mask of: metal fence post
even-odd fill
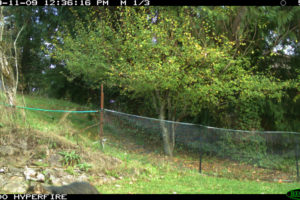
[[[295,147],[295,155],[296,163],[297,177],[297,181],[300,181],[299,172],[298,158],[299,154],[298,156],[299,150],[298,145],[299,147],[298,142],[297,140],[297,143]]]
[[[202,141],[201,134],[200,134],[199,149],[199,173],[202,173]]]

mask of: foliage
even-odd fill
[[[75,175],[77,173],[74,171],[75,167],[73,166],[67,166],[66,170],[65,171],[71,175]]]
[[[250,134],[252,133],[247,133],[247,135],[243,134],[242,136],[238,134],[237,135],[232,133],[226,132],[228,133],[221,134],[220,139],[217,143],[219,150],[217,151],[217,155],[222,156],[229,157],[233,159],[234,160],[251,164],[255,164],[259,161],[266,157],[267,153],[267,149],[266,142],[265,138],[256,133]]]
[[[107,18],[100,21],[91,20],[91,24],[84,26],[80,21],[75,25],[76,38],[64,30],[60,32],[59,37],[63,39],[63,43],[57,40],[52,41],[57,45],[53,57],[64,61],[74,77],[82,76],[89,83],[98,87],[101,80],[106,80],[108,84],[119,84],[128,95],[141,96],[157,91],[166,98],[171,97],[174,109],[180,110],[179,103],[191,104],[191,112],[198,113],[204,105],[222,106],[230,101],[236,104],[247,99],[270,97],[280,99],[282,95],[281,89],[290,85],[286,83],[282,83],[274,78],[261,75],[256,75],[251,72],[249,58],[242,54],[237,52],[236,41],[231,41],[224,34],[216,35],[212,26],[202,18],[192,17],[195,13],[191,9],[184,8],[158,8],[154,10],[143,8],[139,9],[125,8],[119,8],[117,12],[107,13]],[[200,33],[196,34],[192,26],[196,23],[201,25]],[[110,19],[114,17],[120,18],[114,25]],[[156,16],[157,22],[151,23]],[[209,13],[205,13],[212,19],[214,15],[210,17]]]
[[[79,164],[79,163],[81,159],[80,155],[78,155],[75,151],[67,152],[61,151],[63,152],[59,152],[59,154],[63,156],[63,157],[62,161],[65,166],[73,166],[77,164]]]
[[[256,36],[256,26],[260,27],[259,32],[264,38],[265,28],[269,25],[261,21],[257,23],[252,20],[250,24],[255,27],[247,27],[245,23],[249,20],[252,10],[244,7],[232,8],[200,8],[177,7],[139,8],[122,7],[111,10],[107,9],[101,10],[104,16],[101,20],[97,20],[97,10],[91,10],[90,23],[77,22],[71,32],[65,29],[61,29],[53,40],[55,48],[52,52],[52,58],[62,60],[71,74],[71,80],[81,76],[90,87],[95,88],[99,87],[99,83],[105,81],[108,87],[117,86],[121,88],[122,93],[134,99],[143,97],[146,102],[151,102],[156,114],[160,119],[179,120],[185,115],[195,116],[205,108],[212,110],[217,121],[224,127],[232,127],[244,129],[261,129],[261,119],[263,103],[267,98],[280,102],[288,88],[296,88],[293,80],[282,80],[268,69],[262,72],[259,65],[252,63],[255,45],[250,42],[258,42]],[[165,124],[161,123],[163,140],[166,153],[171,156],[175,143],[174,136],[171,131],[166,132]],[[225,20],[225,25],[212,23],[219,20]],[[290,16],[283,23],[290,22],[294,16]],[[231,32],[224,32],[230,25],[232,29]],[[234,118],[227,114],[231,108]],[[245,33],[253,33],[254,37],[250,38]],[[233,119],[235,123],[227,123]],[[221,13],[221,18],[215,14]],[[258,62],[264,58],[257,58]],[[274,54],[268,54],[269,58]],[[259,14],[263,10],[258,10]]]
[[[80,163],[76,165],[78,166],[77,167],[82,171],[88,172],[88,170],[93,166],[91,164],[87,163]]]
[[[23,33],[20,37],[20,45],[21,83],[19,89],[57,98],[65,98],[75,102],[98,105],[100,83],[105,83],[105,104],[108,109],[110,98],[117,101],[111,108],[142,115],[177,121],[185,121],[227,128],[255,130],[280,130],[299,131],[299,96],[300,90],[299,49],[299,7],[245,7],[241,6],[231,7],[226,6],[202,7],[115,7],[111,8],[97,7],[50,7],[6,8],[9,18],[14,27],[11,32],[16,32],[26,23]],[[172,133],[166,133],[170,140],[164,143],[172,143]]]

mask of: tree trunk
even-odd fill
[[[2,47],[0,50],[1,61],[0,59],[0,65],[1,81],[3,85],[2,88],[6,96],[7,102],[10,105],[15,105],[16,88],[15,83],[14,73],[11,66],[9,64],[6,57],[5,52],[2,51]]]
[[[173,156],[173,148],[170,139],[170,130],[168,130],[165,120],[165,103],[163,100],[160,105],[160,112],[159,119],[161,120],[160,123],[162,134],[163,141],[164,147],[164,151],[167,156]]]
[[[174,122],[170,124],[170,139],[171,145],[170,143],[171,149],[172,153],[173,152],[175,145],[175,131],[176,127],[175,123],[176,108],[174,108],[174,113],[172,107],[173,106],[172,101],[169,95],[167,99],[168,103],[168,119]]]
[[[21,28],[16,37],[13,43],[11,44],[8,42],[3,42],[5,41],[5,37],[4,36],[7,31],[5,27],[4,16],[3,11],[3,7],[1,7],[0,10],[0,71],[1,79],[3,90],[6,96],[7,102],[11,106],[15,105],[17,88],[18,82],[18,63],[17,46],[16,44],[19,37],[24,27],[24,26]],[[8,59],[10,57],[14,58],[14,65],[10,60],[10,63]],[[12,52],[8,50],[13,46],[14,48],[14,56]]]
[[[162,136],[164,148],[164,151],[167,156],[173,156],[173,148],[171,136],[171,131],[172,130],[168,129],[167,122],[165,121],[166,107],[166,98],[164,98],[168,95],[163,95],[163,97],[162,98],[159,92],[160,91],[155,91],[155,95],[157,98],[157,102],[154,97],[153,101],[154,100],[155,100],[154,102],[155,106],[159,112],[160,125],[161,129]]]

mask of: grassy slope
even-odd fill
[[[285,194],[292,189],[300,188],[300,183],[274,183],[251,181],[242,181],[208,176],[199,174],[196,170],[192,170],[174,167],[172,163],[163,161],[157,162],[153,162],[156,159],[154,154],[149,155],[134,153],[127,151],[128,143],[122,143],[123,140],[121,136],[117,136],[108,129],[104,129],[104,134],[108,137],[110,142],[106,144],[104,151],[106,154],[114,156],[122,160],[123,163],[118,170],[109,171],[106,173],[116,177],[118,181],[108,184],[97,186],[101,193],[130,193],[134,194],[138,193],[151,194],[170,194],[174,193],[181,194],[274,194]],[[49,131],[67,135],[69,139],[74,141],[75,137],[71,133],[96,123],[86,114],[70,114],[63,123],[59,123],[63,116],[63,113],[44,112],[36,111],[26,111],[27,127],[29,123],[31,128],[40,130],[45,132]],[[35,96],[25,96],[26,106],[31,107],[48,109],[69,110],[80,106],[66,101],[39,97]],[[85,145],[97,149],[95,145],[95,140],[97,140],[97,127],[93,128],[83,132],[84,136],[89,136],[85,141]],[[138,175],[134,176],[127,175],[134,169]],[[18,100],[19,105],[23,105],[24,100],[20,96]],[[25,124],[23,120],[18,121],[22,127]],[[115,145],[117,141],[118,145]]]
[[[196,170],[182,169],[174,167],[172,164],[165,162],[164,163],[153,161],[156,159],[149,155],[142,155],[120,151],[120,149],[109,146],[104,150],[109,154],[119,158],[127,163],[127,167],[134,166],[145,171],[137,179],[128,177],[115,183],[103,185],[99,189],[101,193],[122,193],[129,194],[127,193],[140,194],[170,194],[174,193],[181,194],[286,194],[290,189],[300,188],[300,183],[275,183],[251,181],[246,180],[242,181],[232,179],[212,177],[207,175],[199,174]],[[122,166],[119,171],[123,170]],[[115,176],[118,177],[117,172]]]

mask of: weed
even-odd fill
[[[46,170],[44,170],[41,172],[45,177],[44,183],[49,184],[53,183],[52,182],[52,180],[50,178],[49,172],[48,174]]]
[[[117,171],[115,170],[105,170],[106,175],[111,176],[117,178],[119,178],[119,175]]]
[[[57,147],[57,146],[56,142],[53,142],[49,144],[49,148],[54,149],[58,148]]]
[[[89,176],[88,178],[90,182],[94,182],[94,180],[95,180],[93,176]]]
[[[65,171],[71,175],[75,175],[77,173],[74,171],[74,167],[72,166],[68,166],[66,170]]]
[[[63,165],[68,166],[74,166],[75,164],[79,164],[79,163],[81,159],[80,155],[76,154],[76,152],[75,151],[69,152],[65,152],[63,151],[58,153],[63,156],[62,162],[63,160]]]
[[[82,171],[83,171],[87,172],[89,169],[90,167],[91,169],[92,165],[87,163],[80,163],[76,165],[78,166],[77,167]]]
[[[34,165],[42,167],[47,167],[50,165],[48,164],[43,162],[37,161],[33,163]]]

